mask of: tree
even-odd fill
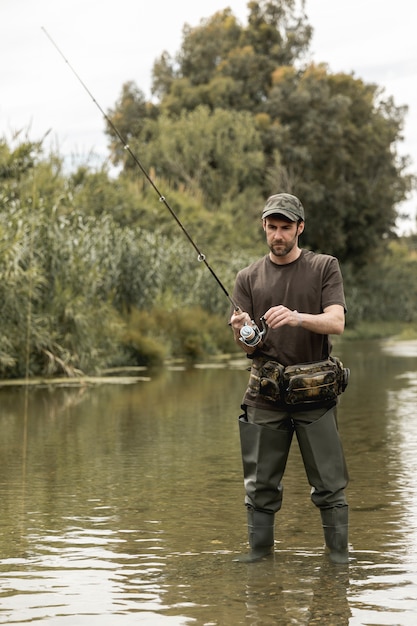
[[[366,84],[361,80],[345,74],[329,74],[325,65],[311,65],[301,72],[291,68],[278,68],[274,74],[273,85],[265,110],[269,117],[271,126],[276,128],[274,146],[280,157],[278,164],[272,157],[269,176],[272,181],[275,167],[275,184],[279,187],[284,174],[288,188],[305,200],[308,223],[304,240],[312,247],[335,254],[343,261],[349,260],[358,266],[363,265],[373,250],[394,228],[396,216],[395,204],[402,201],[413,185],[413,177],[406,174],[407,160],[398,156],[396,145],[400,139],[406,108],[395,106],[391,98],[384,100],[378,86]],[[324,219],[331,230],[331,238],[323,227]]]
[[[201,21],[200,26],[193,28],[185,26],[183,30],[183,43],[180,51],[173,59],[165,51],[153,66],[153,93],[159,97],[161,109],[177,115],[183,108],[192,109],[202,104],[214,108],[219,107],[232,109],[256,111],[268,95],[271,84],[272,73],[277,66],[294,64],[307,50],[312,33],[303,11],[305,3],[292,0],[263,0],[248,2],[249,12],[248,27],[242,27],[228,9],[217,13],[210,18]]]
[[[154,91],[160,100],[132,140],[158,174],[175,186],[201,196],[202,204],[211,210],[221,205],[230,211],[230,220],[242,224],[247,216],[254,217],[262,198],[281,190],[293,192],[303,200],[307,208],[308,224],[303,240],[307,246],[333,254],[361,268],[378,245],[394,234],[397,212],[396,207],[416,184],[415,177],[407,174],[408,160],[399,156],[397,146],[401,140],[406,107],[399,107],[375,85],[367,84],[352,75],[330,73],[326,65],[307,64],[304,60],[312,33],[304,12],[304,3],[286,0],[250,1],[247,27],[240,25],[228,9],[200,22],[197,28],[185,27],[182,47],[173,60],[165,52],[154,67]],[[323,220],[331,225],[331,238],[323,227]],[[126,171],[134,165],[125,161]],[[256,206],[249,204],[257,197]]]
[[[360,321],[370,324],[377,322],[401,322],[415,326],[417,319],[416,303],[417,299],[417,258],[414,238],[400,238],[392,241],[387,241],[375,256],[375,261],[354,276],[348,274],[348,279],[345,283],[349,296],[349,324],[352,328],[356,322]]]
[[[234,112],[222,109],[217,109],[211,112],[207,107],[199,106],[191,112],[184,111],[177,119],[164,114],[146,126],[145,131],[148,140],[145,144],[141,139],[131,142],[132,147],[142,152],[143,157],[157,176],[170,181],[172,187],[178,189],[186,189],[197,197],[201,194],[208,209],[214,211],[228,198],[235,197],[246,187],[259,185],[262,179],[264,163],[261,141],[253,117],[247,112]],[[129,167],[134,167],[134,163],[130,162]]]
[[[122,85],[122,93],[114,108],[109,110],[108,116],[111,120],[123,139],[125,145],[129,143],[133,137],[137,137],[141,132],[147,118],[151,118],[155,115],[154,106],[146,101],[143,91],[136,86],[131,80]],[[115,164],[123,160],[124,146],[119,137],[116,136],[112,127],[106,121],[106,133],[110,141],[109,147]]]

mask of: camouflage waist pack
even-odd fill
[[[283,389],[282,384],[283,378],[284,366],[275,361],[259,358],[257,358],[252,361],[251,369],[247,391],[248,396],[254,399],[260,396],[267,400],[272,402],[283,401]]]
[[[335,357],[330,357],[322,361],[285,367],[281,364],[275,361],[262,358],[255,358],[252,363],[248,386],[246,393],[251,399],[261,398],[274,403],[279,402],[291,405],[328,402],[336,399],[346,388],[350,373],[349,369],[345,368],[339,359]]]
[[[284,371],[283,380],[285,390],[284,395],[284,399],[287,404],[311,403],[324,402],[335,400],[346,388],[348,383],[350,373],[349,369],[343,367],[342,362],[336,357],[331,357],[322,361],[312,363],[300,364],[286,367]]]

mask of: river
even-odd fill
[[[169,367],[136,384],[112,384],[81,387],[0,387],[0,624],[44,623],[50,626],[189,625],[206,626],[369,625],[416,626],[417,616],[417,342],[338,342],[335,352],[352,371],[350,384],[341,399],[338,417],[350,475],[347,495],[350,507],[350,560],[347,566],[334,566],[323,556],[323,539],[319,512],[314,508],[295,438],[284,479],[284,506],[277,516],[275,558],[254,564],[235,563],[232,558],[246,549],[247,536],[237,419],[248,374],[244,358],[191,368]]]

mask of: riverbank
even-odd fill
[[[111,384],[123,385],[150,381],[152,377],[151,372],[156,368],[143,366],[136,367],[122,367],[107,369],[98,375],[82,375],[74,377],[63,376],[59,377],[30,377],[15,379],[0,379],[0,387],[23,386],[36,387],[82,387]],[[403,324],[392,322],[385,322],[373,323],[362,323],[351,329],[347,326],[342,336],[332,336],[334,349],[342,342],[350,342],[368,340],[384,340],[397,343],[417,342],[417,326],[412,324]],[[237,349],[235,353],[231,353],[215,355],[208,355],[197,362],[180,359],[168,359],[155,369],[179,369],[184,370],[190,368],[218,368],[225,367],[232,368],[236,367],[241,368],[247,363],[246,357]]]
[[[387,339],[394,341],[404,341],[417,339],[417,325],[411,323],[387,322],[363,322],[350,329],[348,322],[346,328],[342,336],[343,340],[350,340]],[[339,340],[342,338],[336,338]]]

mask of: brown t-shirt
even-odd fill
[[[342,278],[337,258],[327,255],[319,254],[303,249],[298,259],[291,263],[282,265],[274,264],[267,255],[239,272],[236,279],[233,295],[233,301],[259,325],[261,317],[270,307],[282,305],[302,313],[319,314],[328,306],[338,304],[346,308]],[[329,356],[332,347],[328,336],[314,333],[301,327],[291,327],[286,325],[277,329],[267,329],[262,346],[253,353],[252,357],[263,356],[277,361],[285,366],[322,360]]]

